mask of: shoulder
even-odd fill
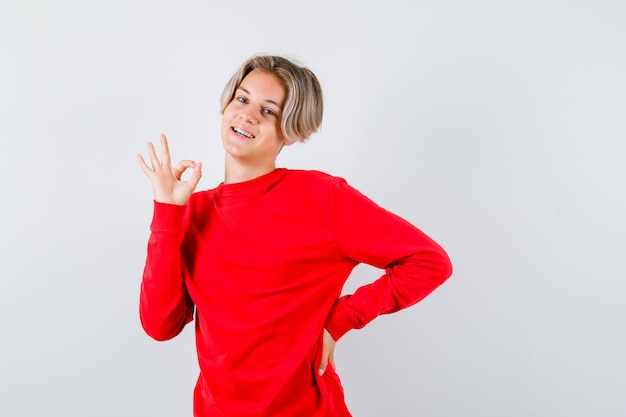
[[[285,177],[291,177],[300,179],[317,180],[322,180],[326,179],[333,178],[333,176],[327,173],[321,171],[315,170],[293,169],[285,169]]]
[[[285,171],[284,182],[290,185],[300,187],[308,188],[323,187],[327,189],[330,185],[346,181],[341,178],[321,171],[313,170],[309,170],[289,169]]]
[[[205,190],[194,192],[191,196],[188,202],[188,208],[192,210],[192,211],[201,210],[208,205],[213,203],[215,196],[215,188],[210,190]]]

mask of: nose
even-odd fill
[[[251,124],[257,124],[258,120],[257,116],[253,108],[253,106],[250,105],[243,107],[239,116],[242,120]]]

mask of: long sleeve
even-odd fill
[[[417,303],[429,294],[446,280],[452,273],[451,263],[445,251],[428,236],[406,221],[382,208],[350,186],[342,179],[338,178],[330,185],[329,214],[339,248],[344,256],[358,262],[366,263],[385,270],[381,277],[370,284],[360,287],[353,294],[340,297],[330,311],[325,325],[336,341],[350,330],[363,327],[379,315],[392,313]]]
[[[184,236],[183,220],[185,213],[186,207],[159,203],[155,201],[151,232],[147,249],[147,255],[140,292],[140,317],[142,325],[147,334],[157,340],[168,340],[179,334],[187,323],[192,321],[194,306],[187,292],[182,273],[181,246]]]

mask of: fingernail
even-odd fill
[[[323,368],[319,368],[318,371],[318,375],[321,376],[324,374],[324,370]]]

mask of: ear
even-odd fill
[[[290,139],[285,136],[283,140],[283,146],[290,146],[295,143],[297,142]]]

